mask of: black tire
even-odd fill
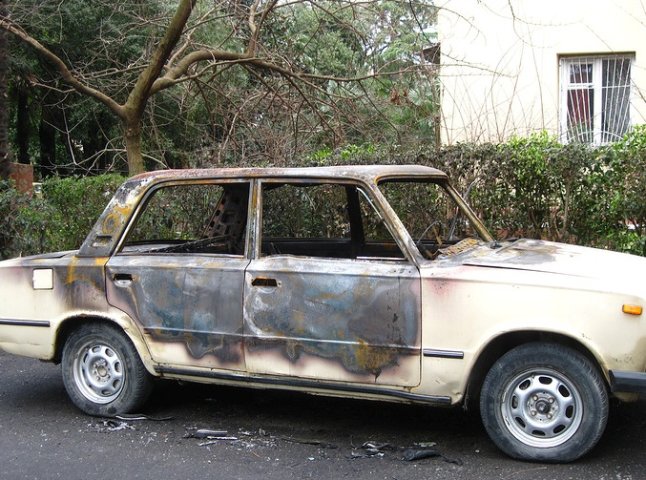
[[[132,412],[142,406],[150,394],[153,383],[152,378],[143,365],[136,350],[131,342],[118,327],[101,323],[89,323],[81,326],[70,334],[64,346],[62,354],[62,376],[67,393],[74,404],[85,413],[96,416],[111,416],[116,414]]]
[[[483,424],[494,443],[509,456],[520,460],[560,463],[571,462],[584,455],[596,445],[604,431],[608,416],[608,395],[605,382],[591,361],[577,351],[557,344],[547,343],[532,343],[519,346],[506,353],[496,362],[486,376],[481,392],[480,409]]]

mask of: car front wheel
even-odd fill
[[[106,416],[130,412],[140,407],[149,396],[152,386],[152,378],[143,365],[134,346],[121,330],[114,326],[106,324],[90,323],[81,326],[70,334],[64,346],[62,354],[62,374],[65,387],[72,402],[83,411],[91,415]]]
[[[567,462],[575,460],[588,452],[598,442],[606,426],[608,414],[608,395],[604,381],[595,367],[586,357],[574,350],[557,344],[545,343],[532,343],[517,347],[508,352],[497,361],[486,376],[481,392],[480,407],[483,423],[489,435],[498,447],[512,457],[524,460],[550,462]]]

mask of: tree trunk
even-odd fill
[[[129,174],[131,176],[136,175],[145,171],[141,145],[141,123],[139,119],[124,122],[124,136],[127,155],[127,159]]]
[[[18,163],[29,164],[30,162],[29,152],[30,134],[29,103],[29,97],[28,92],[23,83],[19,81],[17,85],[17,109],[16,132],[16,144],[18,148]]]
[[[7,90],[7,70],[8,48],[7,35],[6,31],[0,30],[0,180],[8,178],[10,170],[10,151],[8,137],[8,113]],[[0,15],[5,15],[6,11],[5,0],[0,0]]]
[[[39,128],[40,152],[40,170],[41,178],[45,178],[56,173],[56,130],[53,126],[53,116],[51,111],[47,108],[43,107],[41,113]]]

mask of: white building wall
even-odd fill
[[[635,60],[632,66],[631,121],[633,125],[646,123],[646,3],[640,0],[437,0],[439,9],[438,29],[441,46],[442,116],[442,144],[451,144],[462,141],[495,142],[504,141],[514,135],[526,136],[532,132],[543,130],[558,135],[559,119],[559,55],[580,55],[622,53],[635,53]]]

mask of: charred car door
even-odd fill
[[[242,299],[245,269],[249,263],[245,256],[249,182],[225,182],[177,183],[162,186],[149,193],[126,232],[126,237],[106,266],[107,297],[110,304],[126,312],[142,326],[153,360],[161,364],[218,368],[243,371],[245,367],[242,334]]]
[[[248,371],[255,374],[282,375],[336,382],[368,383],[398,386],[416,386],[420,379],[420,277],[416,266],[405,258],[365,191],[357,185],[323,182],[307,183],[264,181],[261,185],[261,206],[256,228],[259,236],[257,252],[246,271],[244,293],[245,356]]]

